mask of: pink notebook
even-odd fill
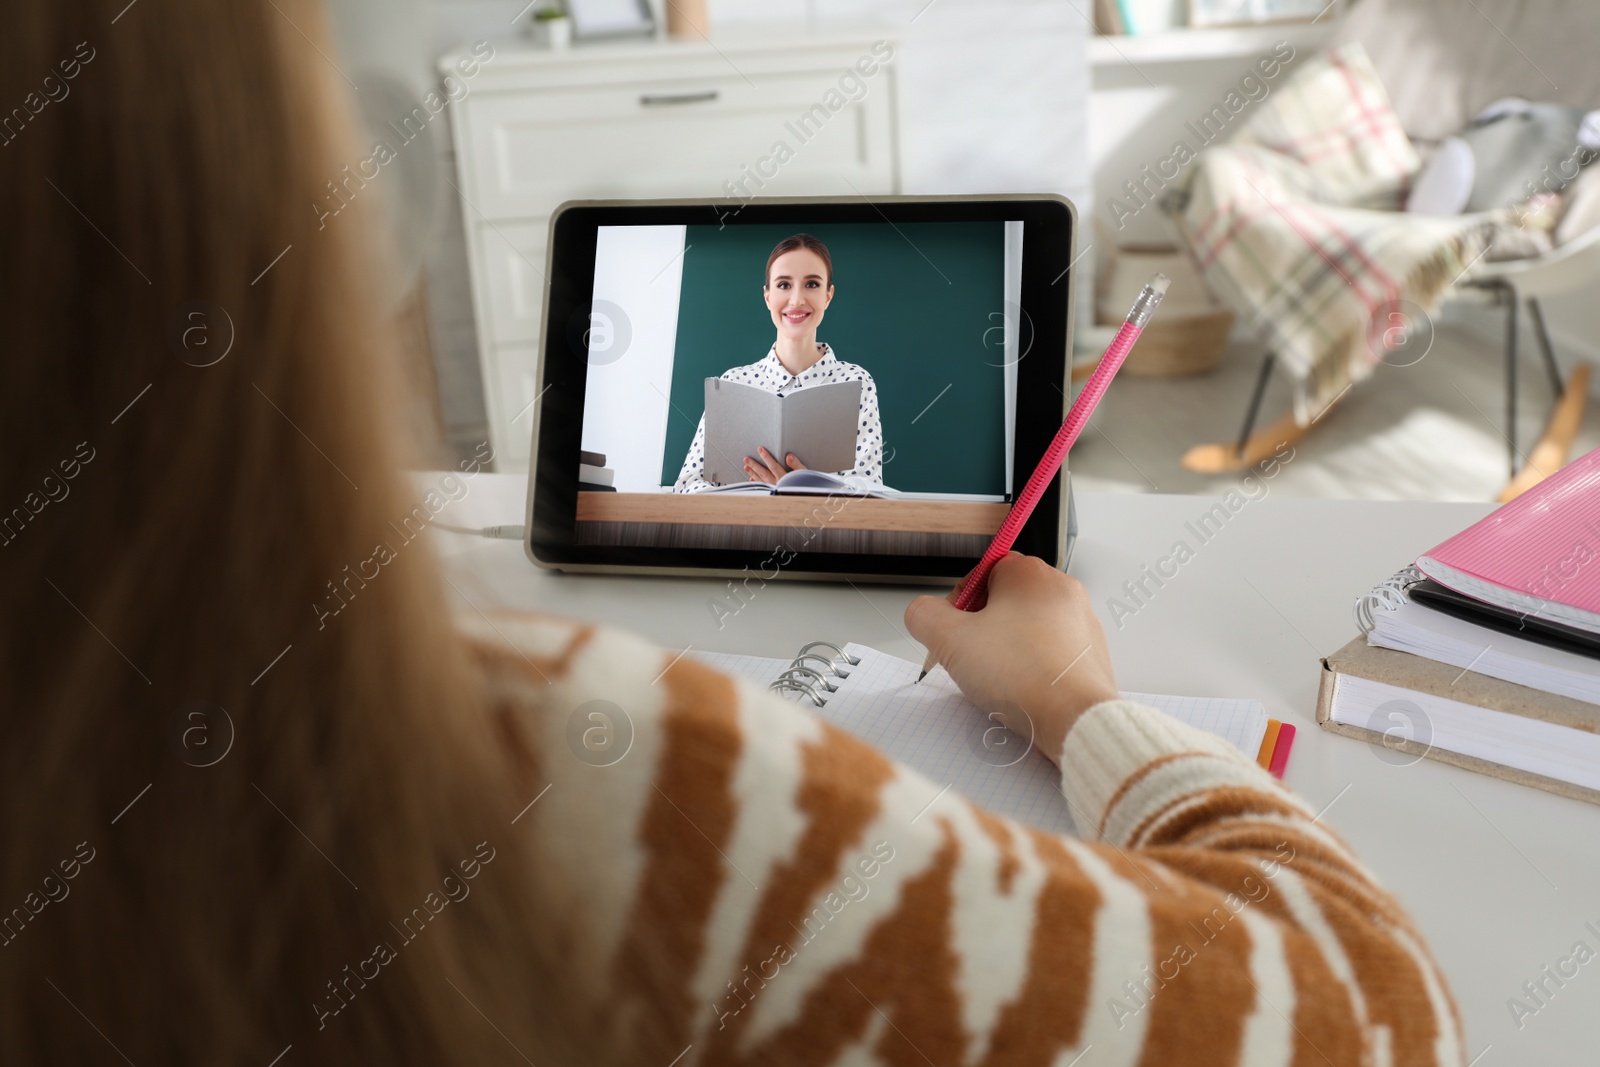
[[[1539,616],[1592,632],[1600,632],[1600,449],[1595,449],[1416,560],[1416,567],[1429,577],[1458,592],[1507,609]]]

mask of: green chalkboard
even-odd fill
[[[994,222],[820,224],[803,228],[827,245],[833,262],[835,295],[816,337],[834,348],[837,358],[863,366],[876,381],[884,430],[884,483],[902,491],[1004,495],[1005,491],[1004,384],[1004,223]],[[662,485],[675,482],[704,407],[703,379],[764,358],[777,333],[761,295],[764,267],[772,247],[798,230],[785,226],[687,226]]]

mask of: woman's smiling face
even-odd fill
[[[814,334],[833,295],[833,288],[828,279],[826,265],[820,256],[807,248],[798,248],[780,255],[771,264],[764,296],[774,323],[781,335],[800,337]]]

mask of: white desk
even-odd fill
[[[1299,728],[1286,781],[1325,816],[1417,918],[1450,981],[1465,1019],[1469,1059],[1492,1045],[1478,1066],[1592,1062],[1600,1049],[1600,959],[1585,965],[1518,1031],[1506,1002],[1581,941],[1600,952],[1600,941],[1583,924],[1600,925],[1600,808],[1424,760],[1403,768],[1381,761],[1367,744],[1322,732],[1313,722],[1319,659],[1355,635],[1350,609],[1353,598],[1490,509],[1488,505],[1267,498],[1246,504],[1141,611],[1108,634],[1119,683],[1125,689],[1161,693],[1259,697],[1272,715]],[[720,630],[706,601],[726,594],[725,580],[563,576],[533,567],[518,544],[440,533],[436,539],[455,584],[478,605],[542,610],[630,628],[668,647],[788,657],[810,639],[853,640],[914,660],[923,654],[901,627],[902,609],[920,590],[909,587],[772,582]],[[1213,500],[1200,497],[1082,493],[1078,497],[1081,532],[1070,571],[1088,586],[1104,620],[1106,598],[1169,550]],[[523,477],[484,474],[468,481],[468,495],[441,515],[440,521],[471,526],[523,521]]]

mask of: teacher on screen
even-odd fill
[[[853,475],[874,483],[882,483],[883,436],[875,383],[865,368],[839,360],[830,345],[816,341],[818,328],[834,296],[831,258],[824,243],[803,232],[781,240],[769,255],[762,292],[776,330],[776,341],[762,360],[725,371],[720,378],[747,384],[782,396],[809,387],[839,382],[862,381],[854,467],[834,473]],[[673,490],[688,494],[713,484],[704,478],[705,421],[703,415]],[[774,457],[763,447],[758,457],[744,457],[744,473],[749,480],[772,484],[786,472],[806,466],[798,456]]]

